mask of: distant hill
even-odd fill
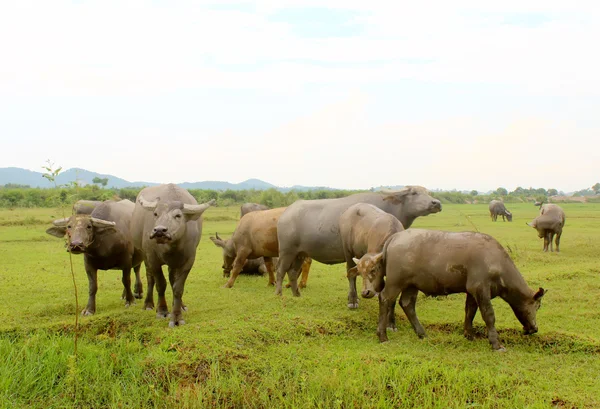
[[[267,182],[257,179],[250,179],[236,184],[223,181],[209,181],[185,182],[177,185],[187,189],[228,190],[244,190],[248,189],[265,190],[272,188],[285,192],[292,190],[304,191],[321,189],[326,190],[336,190],[328,187],[319,187],[301,186],[297,185],[290,187],[279,187]],[[108,182],[107,187],[122,188],[132,187],[151,186],[159,185],[158,183],[152,182],[137,181],[131,182],[115,176],[107,174],[102,174],[78,168],[74,168],[61,172],[58,176],[56,181],[58,185],[63,185],[77,181],[81,185],[91,185],[94,178],[107,178]],[[10,184],[27,185],[31,187],[51,188],[55,185],[43,177],[43,172],[37,172],[15,167],[10,167],[6,168],[0,168],[0,186]]]

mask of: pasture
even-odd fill
[[[468,408],[600,408],[600,273],[599,260],[600,204],[562,204],[567,216],[560,253],[542,253],[542,241],[526,223],[535,217],[539,209],[530,204],[508,204],[514,222],[491,222],[486,205],[444,205],[443,212],[416,220],[413,227],[460,231],[477,229],[495,237],[509,252],[531,288],[542,287],[549,290],[538,313],[539,334],[521,336],[521,327],[507,303],[500,299],[493,300],[498,331],[507,353],[492,352],[479,311],[475,319],[476,340],[470,342],[463,337],[464,294],[433,298],[420,295],[416,309],[429,337],[419,341],[400,307],[396,309],[398,332],[388,332],[390,342],[379,345],[376,335],[378,301],[361,299],[358,311],[345,307],[348,288],[344,265],[327,266],[313,261],[307,288],[296,299],[287,288],[279,298],[267,284],[267,277],[240,276],[232,289],[223,288],[221,251],[208,238],[216,232],[230,238],[239,217],[239,207],[207,209],[195,265],[186,283],[184,300],[188,308],[185,327],[169,329],[166,320],[156,320],[154,312],[142,310],[142,299],[127,310],[120,298],[122,290],[119,271],[98,271],[97,315],[80,318],[79,354],[76,363],[73,354],[75,304],[68,257],[62,241],[44,233],[53,218],[63,217],[60,209],[0,209],[0,407],[83,408],[302,407],[343,408],[387,407]],[[81,256],[73,256],[80,310],[86,305],[88,284]],[[169,307],[173,297],[169,286],[167,293]]]

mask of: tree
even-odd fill
[[[108,182],[108,178],[104,178],[94,177],[92,181],[95,184],[99,184],[103,186],[101,187],[105,187],[106,186]]]
[[[478,191],[477,190],[473,190],[469,193],[473,196],[477,196],[478,195]]]
[[[498,187],[500,188],[496,189],[495,194],[501,196],[506,196],[508,193],[507,189],[506,189],[502,187]]]
[[[600,183],[597,183],[592,186],[592,189],[596,195],[600,194]]]
[[[551,188],[550,190],[549,188],[547,192],[548,196],[554,196],[558,195],[558,193],[557,189],[555,189]]]

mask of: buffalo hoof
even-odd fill
[[[164,312],[157,312],[156,317],[158,319],[162,319],[171,317],[168,311]]]
[[[186,312],[188,311],[188,307],[184,305],[182,305],[181,308],[182,311]]]
[[[95,314],[95,311],[90,310],[86,308],[83,311],[82,309],[81,315],[84,316],[90,316]]]
[[[391,324],[393,325],[388,325],[387,329],[394,332],[397,332],[398,330],[395,324]]]
[[[176,322],[174,321],[170,321],[169,323],[169,327],[172,328],[176,326],[181,326],[185,324],[185,321],[181,319],[180,320]]]
[[[351,309],[357,309],[359,305],[357,301],[356,303],[349,302],[347,305],[348,308]]]
[[[379,342],[382,343],[388,342],[389,340],[387,336],[387,334],[383,334],[379,335]]]
[[[426,338],[426,334],[424,333],[419,333],[421,334],[417,334],[417,335],[419,339],[423,339]]]
[[[467,340],[472,341],[474,340],[474,336],[473,333],[470,333],[466,332],[465,331],[464,336]]]
[[[125,303],[125,308],[129,308],[130,306],[134,305],[134,301],[128,301],[126,302]]]
[[[225,288],[232,288],[233,286],[233,284],[231,284],[228,282],[222,287]]]
[[[302,289],[306,288],[306,283],[301,283],[303,282],[299,283],[298,287]]]
[[[500,348],[496,349],[494,349],[494,352],[506,352],[506,348],[504,346],[500,346]]]
[[[134,292],[133,294],[136,299],[142,299],[143,297],[143,292]]]
[[[275,286],[275,283],[273,282],[269,282],[267,286],[269,287],[270,286]]]

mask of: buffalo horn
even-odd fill
[[[156,208],[158,202],[157,201],[149,202],[144,199],[143,196],[140,196],[138,200],[138,201],[145,209],[149,209],[152,210]]]

